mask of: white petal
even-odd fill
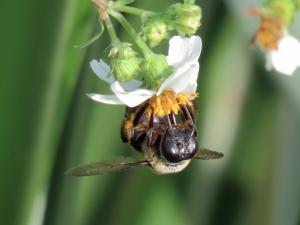
[[[103,95],[91,93],[86,95],[88,96],[88,97],[97,102],[99,102],[107,104],[120,105],[124,105],[124,103],[119,100],[115,95]]]
[[[174,73],[165,80],[160,87],[157,93],[157,95],[161,94],[162,91],[169,89],[171,89],[177,93],[192,93],[196,91],[198,74],[199,72],[199,65],[200,64],[197,63],[190,65],[187,67],[177,69]]]
[[[274,68],[275,69],[279,72],[280,72],[286,75],[293,75],[293,74],[297,68],[298,67],[300,67],[300,42],[295,38],[287,34],[279,41],[277,50],[273,50],[268,53],[269,55],[269,61]]]
[[[113,76],[109,75],[110,69],[109,65],[108,65],[103,61],[100,58],[100,61],[98,61],[94,59],[90,62],[90,66],[93,71],[99,78],[108,83],[112,84],[115,80]]]
[[[167,59],[168,64],[177,67],[187,63],[194,63],[199,60],[198,59],[200,55],[202,47],[202,41],[200,37],[198,36],[192,36],[189,38],[183,38],[179,36],[173,36],[169,42],[169,50],[168,54]]]
[[[195,84],[188,85],[187,87],[186,87],[184,92],[182,93],[186,93],[191,94],[196,92],[197,87],[197,83]]]
[[[114,92],[117,97],[118,98],[125,104],[130,107],[134,107],[140,104],[153,96],[155,93],[154,91],[145,89],[139,89],[132,91],[128,92],[123,89],[120,85],[119,82],[115,81],[111,86],[112,91]]]
[[[131,91],[138,89],[142,84],[142,82],[137,80],[134,80],[124,83],[119,82],[119,83],[122,87],[124,90]]]

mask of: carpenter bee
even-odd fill
[[[127,143],[134,149],[142,153],[142,159],[138,159],[133,160],[129,158],[122,158],[118,160],[108,161],[100,161],[85,165],[72,168],[66,172],[67,175],[78,176],[100,175],[109,172],[117,171],[144,166],[149,166],[156,174],[164,174],[180,172],[189,164],[192,159],[201,159],[203,160],[216,159],[223,157],[222,153],[217,152],[206,149],[198,149],[197,142],[197,131],[195,123],[196,113],[194,101],[195,96],[183,95],[176,95],[173,91],[168,91],[159,96],[155,96],[134,108],[127,107],[125,115],[121,128],[121,135],[123,142]]]

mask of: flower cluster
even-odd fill
[[[261,8],[251,8],[247,10],[249,15],[257,15],[261,17],[261,22],[257,32],[254,37],[255,43],[265,52],[266,58],[266,69],[269,70],[274,69],[279,72],[286,75],[292,75],[299,66],[300,68],[300,42],[296,38],[289,34],[287,27],[292,21],[297,8],[299,8],[299,0],[288,0],[284,1],[278,0],[270,0]]]
[[[201,12],[201,8],[195,4],[195,0],[186,0],[182,3],[173,4],[162,12],[153,12],[129,6],[127,5],[134,1],[130,0],[111,1],[105,0],[92,0],[98,10],[99,16],[100,24],[107,29],[111,42],[110,50],[108,56],[109,59],[108,64],[101,60],[92,60],[90,63],[91,68],[98,77],[110,85],[113,95],[87,94],[90,98],[98,102],[110,104],[122,104],[130,107],[134,107],[153,97],[153,102],[157,107],[157,113],[161,115],[170,113],[171,111],[177,113],[179,107],[176,102],[180,102],[184,101],[188,104],[197,95],[195,94],[199,69],[198,59],[200,55],[202,45],[200,37],[193,35],[200,26]],[[111,18],[115,19],[128,33],[131,37],[134,43],[122,42],[116,34]],[[167,55],[154,53],[152,48],[160,43],[165,39],[169,39],[169,54]],[[124,12],[138,16],[141,22],[140,33],[134,28],[123,15]],[[161,104],[161,100],[160,96],[167,96],[162,101],[169,101],[165,104]],[[141,52],[133,51],[133,47],[137,47]],[[99,35],[91,41],[98,39]]]
[[[202,47],[202,42],[199,36],[192,36],[189,38],[183,38],[179,36],[176,36],[170,39],[167,60],[168,65],[173,67],[173,73],[166,79],[165,79],[157,90],[148,89],[142,88],[142,82],[135,80],[126,83],[120,82],[115,79],[114,75],[110,75],[110,68],[106,63],[101,60],[100,61],[94,60],[90,63],[92,69],[97,76],[102,80],[110,84],[111,89],[114,94],[113,95],[87,94],[91,99],[98,102],[109,104],[114,104],[125,105],[129,107],[135,107],[153,96],[158,96],[164,92],[164,91],[171,90],[178,94],[179,93],[193,94],[196,90],[197,86],[197,80],[199,69],[198,59],[200,55]]]
[[[155,46],[159,44],[163,40],[168,38],[174,32],[179,34],[183,36],[186,35],[193,35],[201,25],[201,18],[202,14],[201,9],[198,5],[196,5],[194,1],[186,1],[183,3],[178,3],[171,5],[166,11],[148,17],[143,25],[143,35],[144,39],[148,41],[151,46]]]
[[[109,65],[100,59],[91,61],[91,68],[98,77],[109,84],[113,95],[93,94],[87,94],[90,98],[98,102],[110,104],[121,104],[130,107],[134,107],[151,98],[157,102],[161,99],[154,96],[168,96],[171,103],[173,96],[165,93],[173,93],[177,95],[184,93],[192,97],[196,90],[199,68],[198,59],[200,55],[202,45],[200,37],[193,35],[201,25],[201,8],[195,4],[195,0],[186,0],[182,3],[177,3],[170,6],[163,12],[154,12],[128,6],[131,0],[116,1],[98,0],[93,0],[97,7],[101,23],[104,23],[111,39],[111,46],[109,54]],[[299,0],[267,0],[264,6],[260,8],[250,8],[247,14],[260,16],[261,22],[254,38],[255,43],[266,53],[266,66],[268,70],[274,69],[286,75],[292,75],[300,65],[300,42],[288,33],[287,28],[293,19],[295,12],[299,7]],[[115,18],[129,34],[142,55],[133,50],[133,43],[121,42],[117,36],[110,18]],[[137,32],[121,13],[127,13],[135,15],[141,20],[141,32]],[[166,39],[169,39],[169,50],[168,55],[154,53],[152,48]],[[158,114],[163,114],[169,110],[160,109]],[[177,108],[175,103],[173,111]]]

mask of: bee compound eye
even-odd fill
[[[178,146],[175,142],[170,135],[166,134],[164,139],[162,141],[160,148],[161,153],[164,158],[170,162],[171,162],[175,163],[180,161],[180,152],[178,148]]]
[[[160,149],[160,151],[163,157],[170,162],[175,163],[179,162],[183,160],[190,159],[194,156],[197,150],[196,139],[193,135],[192,137],[190,130],[184,129],[175,129],[171,132],[167,131],[164,137],[161,142]]]
[[[194,158],[192,157],[196,154],[197,150],[197,141],[195,137],[193,136],[188,139],[186,150],[187,149],[189,159],[190,158]]]

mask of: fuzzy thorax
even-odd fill
[[[163,92],[158,96],[153,96],[150,100],[150,104],[153,111],[153,114],[157,116],[165,116],[172,113],[176,115],[177,115],[180,109],[180,105],[183,105],[192,106],[192,101],[196,98],[198,94],[196,93],[188,94],[184,93],[176,94],[174,91],[170,90],[166,90]]]

